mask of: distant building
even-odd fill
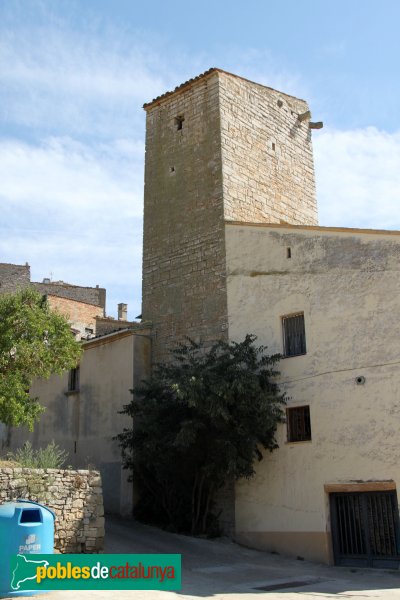
[[[28,263],[24,265],[18,265],[6,263],[0,263],[0,294],[13,293],[19,289],[26,287],[30,285],[30,267]]]
[[[96,318],[111,319],[105,316],[106,298],[106,290],[98,286],[94,287],[80,286],[69,284],[62,281],[52,281],[47,277],[41,282],[31,282],[29,263],[19,265],[0,263],[0,294],[11,293],[27,287],[31,287],[47,297],[50,306],[68,318],[72,328],[78,339],[88,339],[96,336]]]
[[[106,290],[98,286],[94,287],[80,286],[74,285],[60,281],[52,281],[46,278],[41,282],[31,282],[31,286],[41,293],[47,295],[74,300],[101,307],[103,310],[103,314],[105,314],[106,306]]]

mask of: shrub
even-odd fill
[[[18,463],[21,467],[46,469],[49,468],[59,469],[64,465],[68,457],[68,453],[60,448],[54,441],[48,444],[45,448],[33,449],[32,444],[28,441],[20,448],[13,452],[7,453],[7,459]]]
[[[247,335],[242,343],[218,341],[209,349],[190,340],[187,345],[181,345],[171,352],[173,360],[159,365],[153,371],[152,377],[134,392],[133,400],[121,411],[133,419],[133,426],[124,430],[117,438],[122,449],[124,466],[132,471],[132,476],[141,495],[134,514],[137,518],[178,531],[200,534],[215,532],[216,515],[214,511],[217,492],[232,480],[252,477],[255,472],[255,463],[263,458],[263,450],[273,450],[278,447],[275,437],[277,424],[283,422],[285,397],[276,383],[278,372],[275,367],[281,356],[266,354],[265,346],[255,347],[255,335]]]

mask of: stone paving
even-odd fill
[[[364,600],[368,598],[387,600],[400,600],[400,571],[391,571],[332,567],[278,556],[241,547],[225,539],[211,541],[172,534],[136,523],[109,517],[106,523],[106,553],[181,553],[183,566],[182,589],[179,593],[153,591],[123,591],[53,592],[36,598],[51,600],[101,600],[105,599],[166,600],[192,599],[196,597],[203,599],[214,598],[218,600],[296,600],[317,600],[325,598]]]

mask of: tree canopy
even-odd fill
[[[172,360],[155,368],[152,377],[138,389],[133,390],[133,399],[122,412],[133,418],[133,427],[125,430],[117,437],[122,449],[125,467],[132,470],[132,478],[139,487],[140,497],[136,510],[137,517],[160,525],[194,533],[207,533],[216,525],[215,498],[219,489],[232,479],[249,478],[254,474],[254,462],[263,458],[262,449],[274,450],[277,446],[275,435],[277,424],[283,421],[285,397],[279,390],[275,378],[279,373],[274,369],[280,355],[268,356],[264,346],[255,347],[255,335],[247,335],[242,343],[218,341],[208,350],[192,341],[172,351]]]
[[[43,410],[37,398],[31,397],[29,390],[35,378],[47,378],[52,374],[62,372],[76,366],[81,352],[80,344],[73,337],[69,323],[63,315],[50,309],[46,298],[35,291],[28,288],[13,294],[0,295],[0,421],[8,425],[16,426],[26,424],[32,429],[35,421]]]

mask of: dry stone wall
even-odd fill
[[[97,471],[77,470],[38,469],[16,468],[0,468],[0,503],[13,501],[19,498],[28,499],[42,503],[53,510],[56,514],[55,529],[55,548],[62,553],[97,553],[103,551],[104,541],[104,515],[101,476]]]

